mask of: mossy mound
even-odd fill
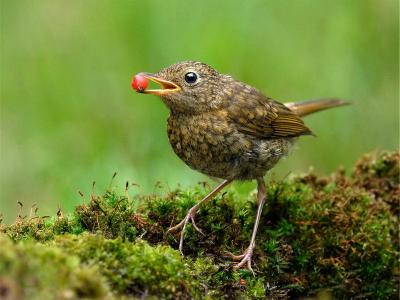
[[[258,231],[253,263],[255,276],[247,270],[233,270],[226,252],[241,253],[248,245],[255,217],[256,206],[253,195],[243,198],[228,189],[200,209],[195,222],[204,231],[202,236],[190,224],[185,232],[184,258],[176,250],[179,237],[167,233],[168,228],[182,219],[189,208],[209,190],[200,186],[188,191],[176,190],[163,197],[151,196],[132,199],[111,191],[99,196],[92,195],[89,203],[78,206],[73,214],[66,215],[59,211],[53,218],[44,218],[32,213],[30,217],[20,217],[10,226],[0,225],[0,298],[17,299],[24,296],[30,299],[134,299],[138,298],[183,299],[264,299],[282,299],[316,295],[326,298],[347,298],[394,299],[398,296],[399,216],[400,189],[399,184],[399,153],[383,153],[379,155],[367,155],[360,159],[351,174],[347,175],[342,169],[328,177],[319,177],[312,173],[293,177],[280,182],[271,182],[268,186],[268,199]]]

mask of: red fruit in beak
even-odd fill
[[[132,82],[131,84],[133,89],[140,93],[144,92],[148,85],[148,79],[142,75],[135,75],[133,78]]]

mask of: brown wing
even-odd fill
[[[228,109],[228,113],[231,120],[236,124],[238,131],[257,137],[264,138],[296,137],[302,135],[313,135],[312,131],[306,126],[300,117],[283,104],[268,98],[255,89],[247,85],[243,85],[232,98]]]

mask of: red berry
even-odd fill
[[[148,84],[148,79],[142,75],[135,75],[133,78],[131,85],[132,85],[133,89],[134,89],[138,92],[142,92],[147,88]]]

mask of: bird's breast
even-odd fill
[[[235,124],[231,124],[226,111],[215,112],[198,115],[171,115],[168,120],[168,135],[170,143],[174,151],[188,166],[209,176],[227,179],[237,179],[241,180],[252,179],[262,176],[278,162],[281,157],[287,154],[294,139],[262,139],[253,137],[242,133],[237,130]]]
[[[221,110],[216,112],[197,115],[171,115],[168,120],[168,135],[171,146],[177,155],[190,167],[210,176],[222,178],[226,178],[235,172],[235,166],[237,158],[242,154],[251,149],[252,143],[242,138],[233,126],[229,122],[226,111]]]

